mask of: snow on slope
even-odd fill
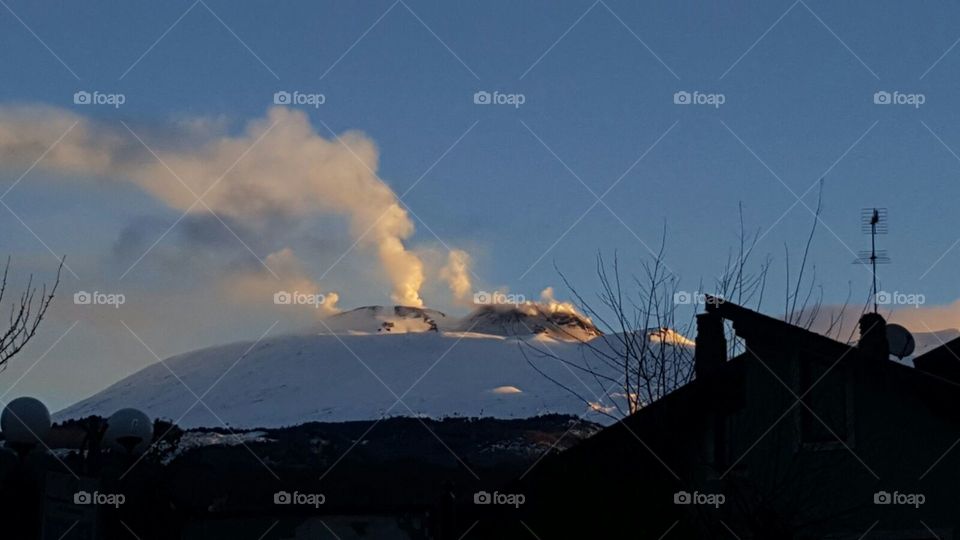
[[[524,360],[515,341],[496,336],[465,336],[429,332],[378,336],[336,335],[290,335],[264,339],[248,352],[253,343],[236,343],[183,354],[164,361],[150,366],[58,414],[57,420],[94,414],[107,415],[122,407],[139,407],[153,417],[171,418],[184,427],[218,427],[224,423],[236,427],[274,427],[312,421],[340,421],[370,419],[390,415],[526,417],[547,412],[582,414],[586,406],[537,373]],[[521,393],[505,394],[494,390],[507,385],[517,387]],[[577,384],[569,373],[550,371],[569,384]],[[203,403],[190,407],[212,386]],[[558,343],[556,349],[568,350],[576,345]]]
[[[244,342],[208,348],[175,356],[147,367],[92,396],[54,415],[56,420],[110,414],[123,407],[137,407],[153,417],[173,420],[183,427],[276,427],[314,421],[341,421],[373,419],[388,416],[489,416],[501,418],[522,418],[544,413],[588,414],[587,418],[601,423],[606,418],[532,368],[522,352],[544,373],[592,400],[599,397],[601,405],[609,407],[611,398],[589,378],[558,361],[540,357],[522,341],[529,340],[563,358],[580,359],[584,345],[578,341],[555,339],[546,332],[517,336],[467,332],[462,323],[431,325],[423,318],[446,320],[446,316],[433,310],[381,308],[361,308],[326,320],[319,333],[309,332],[265,338],[258,343]],[[384,322],[393,322],[390,332],[382,331]],[[565,321],[582,330],[582,321]],[[617,394],[618,388],[609,388],[609,394]]]
[[[946,329],[930,332],[914,332],[913,335],[916,344],[914,353],[911,357],[916,357],[921,355],[943,345],[952,340],[960,336],[960,330],[954,329]]]

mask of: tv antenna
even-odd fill
[[[856,263],[870,265],[872,273],[872,292],[874,313],[878,312],[877,265],[891,263],[886,250],[876,250],[876,235],[884,235],[888,232],[886,208],[863,208],[861,212],[861,232],[871,236],[871,249],[860,253]]]

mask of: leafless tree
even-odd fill
[[[617,253],[609,264],[601,254],[597,255],[596,266],[600,288],[596,302],[587,301],[561,272],[564,283],[571,290],[581,309],[605,332],[600,338],[588,340],[580,339],[583,351],[580,362],[570,362],[555,355],[548,349],[536,344],[527,344],[538,353],[566,363],[570,367],[586,374],[592,379],[599,391],[589,403],[600,412],[607,412],[605,401],[612,395],[609,404],[621,416],[633,413],[691,380],[693,375],[693,351],[674,340],[679,334],[686,334],[694,319],[678,321],[674,298],[678,292],[676,281],[663,263],[661,243],[660,253],[641,265],[641,276],[623,277]],[[632,294],[625,291],[624,283],[627,279],[636,291]]]
[[[616,251],[611,262],[598,253],[596,267],[599,289],[594,300],[585,298],[558,268],[558,273],[583,313],[592,319],[604,335],[589,340],[569,333],[568,338],[580,342],[579,358],[564,358],[542,342],[521,342],[520,347],[528,363],[542,375],[580,399],[598,412],[616,419],[632,414],[691,381],[694,376],[693,342],[686,337],[695,335],[695,313],[681,319],[677,306],[706,298],[700,292],[680,291],[676,277],[663,261],[667,235],[664,229],[658,251],[640,265],[639,275],[623,275]],[[739,210],[739,245],[730,251],[723,269],[713,284],[713,298],[761,310],[772,258],[768,255],[756,264],[752,258],[761,236],[760,230],[745,232],[742,205]],[[789,249],[786,249],[785,321],[807,329],[812,328],[820,315],[823,291],[817,280],[815,266],[807,273],[811,245],[820,221],[823,181],[795,281],[791,281]],[[538,364],[543,360],[560,362],[581,382],[576,389],[548,375]],[[850,298],[850,293],[838,314],[830,316],[826,334],[841,339],[843,316]],[[726,330],[730,358],[744,351],[742,345],[729,326]],[[696,291],[705,289],[701,281]]]
[[[18,299],[10,303],[10,311],[6,330],[0,336],[0,370],[5,369],[10,359],[20,352],[34,336],[48,309],[54,297],[55,292],[59,284],[64,262],[61,258],[54,283],[49,287],[45,284],[41,285],[39,291],[34,284],[33,274],[29,276],[26,287],[19,295]],[[0,283],[0,307],[8,296],[8,279],[11,261],[8,256]]]
[[[679,290],[677,278],[664,263],[666,236],[664,231],[658,251],[640,265],[640,275],[625,276],[621,271],[619,257],[615,252],[612,261],[607,261],[601,253],[597,255],[596,264],[599,288],[595,301],[587,300],[562,272],[558,272],[580,308],[604,333],[594,340],[568,335],[580,343],[580,358],[575,360],[555,354],[546,344],[523,341],[521,348],[529,364],[542,375],[578,397],[599,413],[615,418],[630,415],[692,380],[694,376],[693,344],[686,336],[694,335],[695,313],[681,319],[677,306],[696,300],[699,293]],[[748,300],[761,293],[769,263],[762,266],[759,274],[750,274],[743,269],[756,242],[756,234],[752,241],[745,239],[738,254],[734,255],[716,284],[721,297],[728,295]],[[565,385],[548,375],[538,365],[537,358],[561,362],[584,383],[582,390]],[[525,349],[532,351],[533,355],[527,356]],[[594,384],[587,385],[583,376]]]
[[[815,265],[811,265],[809,279],[805,282],[805,272],[808,265],[811,245],[821,219],[823,196],[823,182],[821,178],[816,208],[812,211],[813,221],[804,246],[795,283],[790,280],[790,257],[789,250],[785,244],[785,260],[786,286],[784,308],[784,320],[789,323],[807,329],[811,329],[816,326],[820,328],[823,334],[848,343],[852,337],[852,333],[845,337],[843,328],[846,312],[849,307],[853,292],[852,284],[848,283],[848,292],[845,300],[838,310],[825,314],[827,318],[822,324],[818,324],[822,314],[821,309],[823,305],[823,287],[817,278]],[[857,331],[854,324],[852,332]]]

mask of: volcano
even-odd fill
[[[463,318],[451,317],[437,310],[402,306],[367,306],[327,317],[314,327],[253,342],[239,342],[183,353],[155,363],[55,415],[56,421],[93,415],[106,416],[123,407],[139,408],[152,417],[171,420],[183,427],[283,427],[312,421],[331,422],[374,419],[393,416],[523,418],[550,413],[584,415],[592,421],[610,421],[594,411],[616,399],[616,389],[604,389],[563,362],[536,353],[545,348],[558,357],[579,360],[587,347],[612,347],[615,340],[603,335],[586,317],[541,306],[481,306]],[[589,404],[560,387],[576,388]]]

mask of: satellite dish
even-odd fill
[[[21,397],[9,402],[0,415],[0,426],[8,446],[29,449],[42,441],[50,431],[51,421],[49,412],[45,405],[37,399],[29,397]]]
[[[915,349],[915,340],[911,333],[903,326],[896,324],[889,324],[886,328],[887,339],[890,353],[900,359],[912,355]]]
[[[117,411],[107,419],[107,429],[104,435],[104,440],[110,447],[124,450],[129,453],[142,452],[152,442],[153,432],[153,423],[146,414],[136,409],[126,408]]]

